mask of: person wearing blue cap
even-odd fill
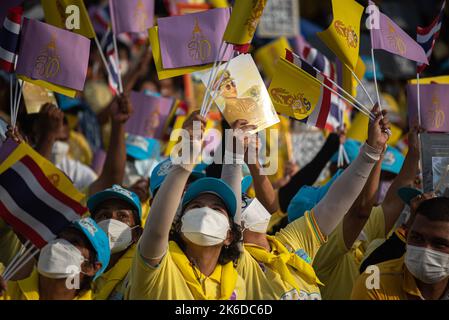
[[[241,237],[240,227],[232,221],[238,209],[236,196],[228,184],[219,179],[207,177],[199,179],[191,183],[184,194],[184,189],[196,163],[184,163],[171,166],[153,201],[151,211],[141,238],[138,247],[129,276],[129,284],[125,295],[126,299],[202,300],[215,299],[228,300],[245,299],[246,293],[244,282],[235,269],[234,264],[240,254],[239,244]],[[204,131],[206,120],[195,111],[186,121],[183,126],[188,132],[192,132],[194,121],[199,121]],[[172,228],[172,224],[178,209],[179,202],[181,204],[180,217]],[[200,144],[200,140],[191,142]]]
[[[114,185],[113,187],[102,191],[90,197],[86,203],[93,219],[97,222],[99,227],[108,235],[111,254],[110,262],[105,270],[106,272],[94,282],[94,296],[96,300],[122,300],[124,292],[124,281],[131,266],[132,259],[136,250],[136,244],[142,232],[141,218],[142,214],[140,199],[135,193],[118,185]]]
[[[57,238],[47,243],[40,251],[37,264],[29,276],[24,279],[16,281],[9,281],[5,286],[0,276],[0,300],[93,300],[91,288],[92,281],[100,277],[109,263],[110,255],[108,237],[91,218],[84,218],[75,221],[61,232]]]

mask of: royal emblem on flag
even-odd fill
[[[212,49],[210,41],[205,37],[199,25],[198,18],[195,18],[195,23],[193,31],[193,36],[191,40],[188,44],[189,53],[190,57],[194,60],[203,62],[208,59],[211,55],[211,49]]]
[[[429,111],[429,114],[434,127],[438,129],[442,127],[444,125],[445,119],[445,114],[440,105],[440,100],[435,94],[432,98],[432,104]]]
[[[141,1],[143,0],[139,0],[136,5],[134,13],[134,16],[136,20],[136,24],[140,29],[145,30],[147,25],[148,25],[149,15],[148,17],[146,5]]]
[[[353,48],[357,48],[358,42],[358,38],[357,34],[352,26],[348,25],[347,27],[341,20],[337,20],[334,22],[334,26],[338,34],[346,39],[348,45]]]
[[[272,88],[270,92],[273,100],[278,103],[287,106],[291,107],[295,113],[302,115],[307,115],[311,113],[312,106],[310,102],[304,95],[304,94],[299,92],[295,94],[290,93],[286,89],[282,88]]]
[[[60,70],[60,66],[59,57],[57,53],[56,36],[53,34],[51,39],[47,46],[42,50],[41,54],[37,57],[35,65],[35,69],[38,73],[41,76],[48,79],[53,77],[57,75]]]
[[[394,50],[398,51],[401,55],[405,55],[407,50],[404,42],[400,35],[398,35],[394,26],[390,23],[388,23],[388,30],[389,34],[385,37],[389,40],[389,44]]]
[[[266,5],[267,0],[252,0],[253,4],[253,11],[252,11],[250,16],[247,21],[246,20],[245,26],[247,26],[248,36],[252,37],[253,36],[255,32],[260,19],[262,17],[265,5]]]

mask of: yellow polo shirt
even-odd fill
[[[38,273],[36,267],[29,277],[22,280],[16,281],[8,281],[7,285],[7,289],[6,293],[2,296],[0,296],[0,300],[40,300],[39,291],[39,278]],[[86,291],[82,292],[73,300],[92,300],[92,294],[91,290]]]
[[[315,269],[318,277],[324,284],[324,286],[321,291],[324,300],[348,300],[351,294],[354,282],[359,274],[359,268],[367,249],[369,245],[374,239],[385,238],[385,220],[383,211],[381,206],[373,208],[370,216],[363,230],[366,237],[363,241],[357,240],[350,249],[346,248],[343,232],[343,222],[341,222],[331,234],[328,240],[319,250],[313,263]]]
[[[141,256],[137,249],[129,275],[129,281],[126,288],[125,299],[130,300],[194,300],[195,298],[190,289],[181,271],[173,260],[171,249],[169,249],[158,266],[154,267],[147,264]],[[209,300],[215,300],[219,298],[223,279],[222,274],[223,267],[218,263],[213,273],[208,277],[200,273],[197,268],[196,271],[202,280],[201,286],[202,292]],[[244,300],[246,296],[245,284],[242,278],[238,275],[237,280],[231,299],[236,300]],[[191,269],[192,266],[185,266]]]
[[[247,300],[321,300],[320,289],[316,282],[308,282],[299,275],[297,270],[288,265],[288,269],[298,285],[300,293],[291,285],[282,279],[278,271],[267,266],[259,262],[245,249],[237,265],[237,270],[245,281],[247,290]],[[281,242],[290,252],[294,252],[308,263],[311,264],[320,246],[325,242],[325,238],[321,233],[315,221],[313,212],[308,212],[302,217],[291,223],[275,235],[275,238]]]
[[[424,300],[413,276],[407,269],[404,263],[404,256],[401,258],[387,261],[377,265],[380,271],[379,288],[368,289],[366,283],[371,284],[370,278],[371,273],[362,273],[357,279],[354,285],[351,298],[353,300],[411,300],[415,299],[420,300]],[[447,300],[449,299],[449,295],[447,291],[446,294],[442,299]]]
[[[136,252],[136,243],[130,247],[111,269],[104,273],[97,279],[93,282],[93,294],[95,300],[123,300],[124,296],[126,283],[126,279],[132,264],[132,260]]]

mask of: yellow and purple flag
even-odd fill
[[[230,8],[218,8],[197,13],[163,18],[158,19],[158,31],[163,67],[169,69],[208,64],[213,63],[215,60],[222,42],[224,32],[228,23],[231,13]],[[224,61],[231,59],[233,51],[230,46],[224,56]]]
[[[47,23],[62,29],[67,29],[67,18],[69,18],[70,13],[66,12],[67,7],[72,6],[76,6],[79,10],[79,29],[75,28],[72,30],[68,30],[84,36],[88,38],[95,38],[96,35],[91,21],[83,0],[40,0],[44,11],[45,16],[45,20]]]
[[[446,102],[449,101],[449,84],[420,84],[420,99],[421,127],[430,132],[449,133],[449,104]],[[409,125],[412,127],[419,123],[417,101],[417,85],[408,84],[407,89],[407,94],[409,118]]]
[[[332,0],[333,16],[333,20],[329,28],[324,31],[317,34],[320,39],[335,53],[335,55],[353,70],[355,69],[359,57],[360,39],[360,23],[364,8],[354,0]]]
[[[327,77],[317,74],[318,79],[314,77],[294,64],[281,57],[277,64],[274,76],[269,88],[269,93],[276,111],[281,114],[319,128],[325,128],[331,105],[331,92],[328,88],[332,88],[332,84]],[[324,83],[327,88],[321,84]]]
[[[85,37],[53,26],[39,21],[25,18],[23,22],[23,28],[20,47],[21,51],[17,63],[17,74],[32,80],[42,81],[66,88],[79,91],[83,91],[86,78],[90,51],[90,40]]]
[[[373,49],[380,49],[401,56],[405,58],[419,63],[428,65],[428,60],[424,49],[413,39],[386,15],[380,12],[379,13],[379,28],[371,28],[371,41]],[[369,5],[373,5],[372,0]]]
[[[236,0],[233,7],[231,17],[225,32],[223,40],[230,44],[239,45],[246,45],[251,43],[253,37],[263,13],[267,0]]]
[[[155,8],[154,0],[109,0],[109,5],[113,31],[116,36],[123,33],[142,33],[153,27],[154,13],[154,6]]]

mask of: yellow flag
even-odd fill
[[[420,84],[429,84],[433,83],[440,84],[449,84],[449,76],[445,75],[447,76],[443,76],[424,78],[420,78]],[[411,80],[408,82],[412,84],[417,84],[417,80],[415,79]]]
[[[159,40],[158,31],[158,27],[156,26],[149,29],[149,38],[152,50],[153,56],[154,61],[159,80],[175,77],[199,71],[203,71],[211,68],[214,65],[210,64],[201,66],[193,66],[178,68],[168,69],[164,69],[162,63],[162,57],[161,57]]]
[[[25,156],[28,155],[33,159],[53,185],[62,192],[66,194],[71,198],[79,202],[84,198],[83,194],[77,190],[67,176],[52,163],[48,160],[43,157],[26,143],[21,143],[7,157],[4,161],[0,163],[0,174],[7,170],[9,168]]]
[[[256,51],[255,56],[256,63],[260,65],[267,78],[271,79],[275,72],[275,68],[276,64],[280,57],[285,57],[286,49],[292,50],[288,41],[285,37],[281,37],[276,40],[262,47]]]
[[[258,24],[263,13],[267,0],[236,0],[233,7],[231,16],[223,37],[224,41],[232,44],[241,45],[249,44],[252,40]]]
[[[40,86],[45,88],[51,91],[56,92],[69,97],[73,98],[77,95],[77,91],[69,88],[53,84],[52,83],[41,80],[34,80],[25,76],[21,75],[18,75],[18,78],[24,81],[32,83],[32,84]]]
[[[96,37],[95,32],[88,13],[83,1],[84,0],[40,0],[44,11],[46,22],[57,27],[68,30],[92,39]],[[71,15],[73,15],[73,19],[77,18],[79,12],[79,23],[78,27],[75,20],[72,20]],[[73,30],[68,28],[68,27],[72,22],[74,26]]]
[[[320,99],[321,93],[321,85],[319,81],[295,65],[289,62],[285,59],[281,57],[276,66],[276,71],[269,88],[269,93],[276,111],[280,114],[300,120],[307,118],[313,111]]]
[[[355,69],[359,55],[360,41],[360,23],[364,8],[354,0],[332,0],[333,16],[333,20],[329,28],[324,31],[317,34],[320,38],[336,55],[340,59],[353,70]]]

